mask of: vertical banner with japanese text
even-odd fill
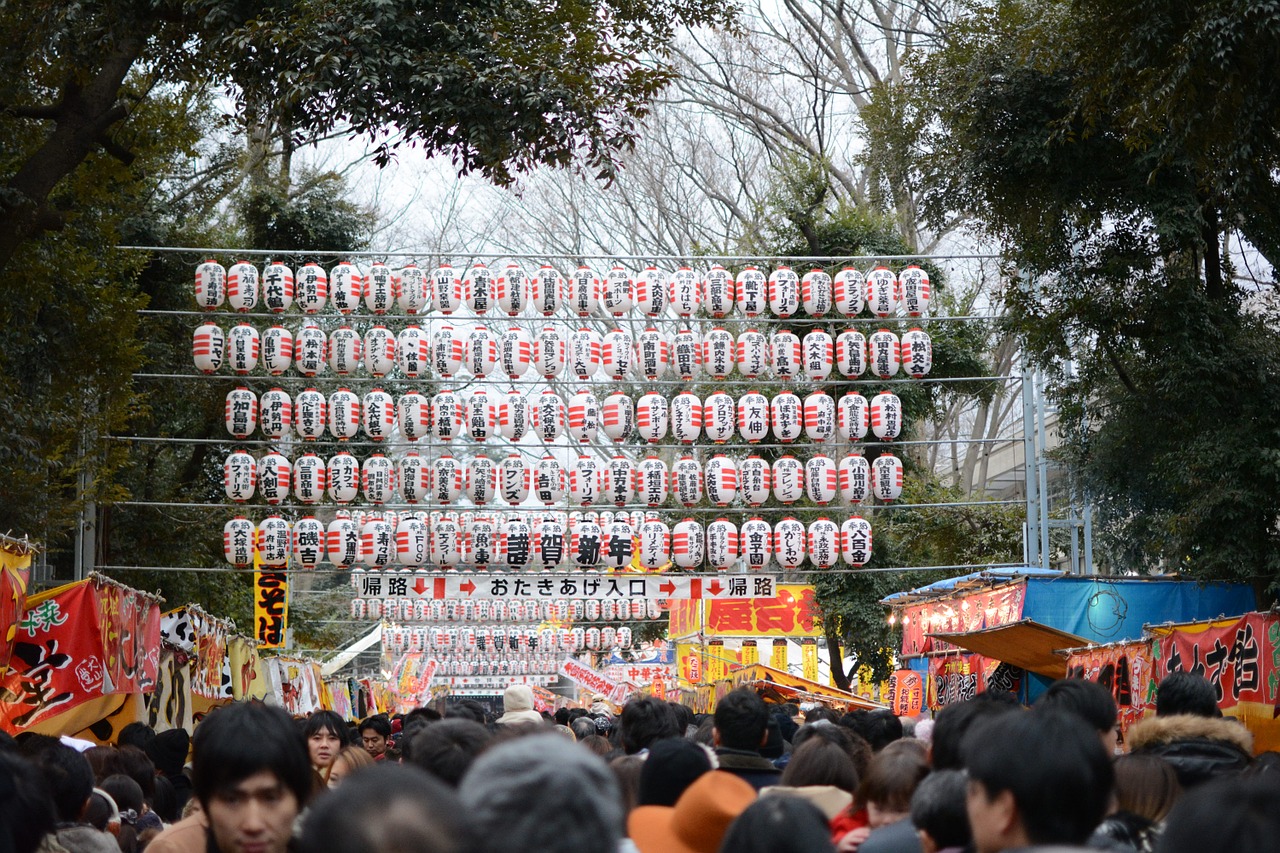
[[[1123,736],[1131,725],[1144,717],[1148,708],[1154,706],[1156,684],[1151,640],[1143,640],[1100,647],[1072,650],[1068,657],[1067,676],[1082,678],[1099,683],[1111,692],[1118,710],[1118,720]]]
[[[261,649],[280,649],[286,646],[288,620],[288,577],[285,571],[262,570],[255,554],[254,615],[257,640]]]
[[[779,638],[773,640],[770,662],[770,668],[784,672],[788,672],[788,640]]]
[[[805,638],[801,642],[803,678],[812,682],[819,682],[819,659],[817,641],[811,638]]]
[[[32,559],[31,551],[21,552],[0,546],[0,677],[6,672],[25,606]]]
[[[924,711],[925,701],[925,688],[923,676],[914,670],[897,670],[890,676],[888,702],[895,715],[913,717],[920,715]]]

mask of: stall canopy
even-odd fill
[[[1065,677],[1067,673],[1067,658],[1057,651],[1088,643],[1084,638],[1049,626],[1031,619],[1023,619],[1013,623],[977,631],[948,633],[934,633],[930,636],[969,651],[1002,661],[1053,679]]]
[[[885,706],[856,695],[801,678],[765,665],[756,663],[734,672],[732,677],[735,684],[751,686],[764,698],[778,702],[796,702],[809,699],[840,703],[847,707],[874,710]]]

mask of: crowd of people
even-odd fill
[[[1106,688],[1080,679],[1056,681],[1029,710],[1008,693],[989,692],[920,720],[901,719],[886,711],[841,713],[820,705],[768,705],[750,688],[723,695],[711,716],[651,697],[633,698],[618,713],[600,697],[588,708],[538,712],[528,686],[511,685],[496,719],[473,700],[350,724],[329,710],[298,720],[260,702],[237,702],[212,712],[189,733],[128,725],[110,747],[32,733],[0,738],[0,853],[507,853],[993,853],[1026,849],[1177,853],[1280,850],[1280,753],[1253,754],[1249,730],[1218,712],[1214,688],[1200,676],[1176,673],[1160,683],[1155,715],[1133,724],[1120,744],[1116,705]]]

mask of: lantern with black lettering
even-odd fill
[[[840,400],[837,405],[837,428],[842,438],[852,441],[858,441],[866,437],[869,426],[869,405],[865,397],[855,391],[849,391]]]
[[[743,439],[749,443],[757,443],[763,440],[768,434],[770,417],[770,407],[769,400],[757,391],[753,390],[739,398],[737,405],[737,418],[738,430]]]
[[[397,349],[397,338],[384,326],[376,325],[367,331],[359,348],[363,353],[364,366],[372,376],[381,377],[389,373],[396,365]]]
[[[363,281],[363,299],[366,307],[372,314],[383,315],[389,312],[395,304],[396,293],[394,286],[392,271],[383,263],[379,261],[374,261]]]
[[[586,317],[595,313],[599,305],[601,288],[602,284],[599,276],[590,266],[580,265],[575,271],[570,274],[566,285],[567,295],[566,301],[571,312],[575,313],[580,317]]]
[[[259,298],[259,276],[257,268],[246,261],[238,261],[227,271],[226,280],[226,295],[228,306],[233,310],[239,312],[248,312],[257,306]]]
[[[780,565],[785,569],[793,569],[799,567],[805,561],[806,553],[806,530],[803,523],[792,517],[785,517],[774,526],[774,553]]]
[[[242,450],[237,450],[229,454],[224,461],[224,490],[229,499],[236,502],[245,502],[252,498],[255,490],[257,478],[257,463],[252,455]]]
[[[805,466],[794,457],[790,455],[784,455],[776,460],[772,467],[772,490],[775,498],[785,505],[790,505],[805,495]]]
[[[513,387],[501,398],[499,410],[499,429],[504,438],[513,442],[518,442],[528,433],[532,424],[532,417],[530,405],[527,396]]]
[[[735,408],[735,402],[731,396],[722,391],[715,391],[704,400],[702,410],[702,425],[703,431],[707,438],[717,444],[723,443],[731,437],[734,431],[736,414]]]
[[[838,371],[842,376],[853,378],[861,376],[867,370],[867,344],[865,336],[856,330],[850,329],[842,332],[836,337],[835,346],[836,366]]]
[[[261,352],[263,365],[270,375],[277,376],[283,374],[292,365],[294,348],[294,339],[292,333],[283,326],[273,325],[263,332],[261,338]]]
[[[293,405],[291,397],[280,388],[272,388],[261,396],[258,409],[259,417],[259,429],[265,437],[276,440],[285,437],[291,428],[293,420]]]
[[[738,486],[738,469],[733,460],[723,454],[715,454],[708,462],[705,467],[705,486],[708,499],[717,506],[722,507],[731,503],[736,495]]]
[[[668,426],[669,406],[667,399],[662,395],[656,392],[651,392],[642,396],[636,406],[637,431],[644,440],[650,443],[657,443],[666,435]]]
[[[701,464],[687,453],[674,463],[671,473],[671,491],[675,494],[677,502],[686,507],[696,506],[701,500],[703,484],[703,473]]]
[[[897,456],[890,454],[884,454],[874,460],[871,464],[871,486],[874,497],[883,502],[892,502],[901,496],[903,481],[903,466],[901,461]]]
[[[606,313],[616,317],[626,315],[634,305],[634,286],[632,277],[628,270],[620,265],[614,265],[603,278],[600,302]]]
[[[431,518],[429,557],[431,563],[438,566],[455,566],[461,563],[463,548],[463,538],[459,523],[447,514]]]
[[[273,514],[263,519],[257,527],[256,546],[261,564],[272,567],[283,566],[287,564],[291,543],[291,526],[287,521],[278,515]]]
[[[329,291],[328,282],[328,276],[324,269],[315,263],[308,263],[297,270],[295,284],[295,298],[299,307],[304,313],[313,314],[323,310],[328,300]]]
[[[463,347],[464,355],[464,365],[475,377],[480,378],[486,377],[493,373],[498,363],[499,351],[498,339],[484,326],[477,326],[467,334]]]
[[[600,417],[605,435],[615,442],[621,442],[627,439],[635,427],[635,418],[634,407],[630,397],[619,392],[609,395],[604,401],[600,411]]]
[[[563,433],[566,420],[566,408],[562,399],[552,389],[547,389],[535,400],[533,408],[533,429],[540,440],[545,443],[550,444]]]
[[[568,474],[570,499],[576,505],[587,506],[595,502],[603,490],[604,468],[595,456],[579,455]]]
[[[471,395],[466,404],[465,415],[466,432],[471,439],[478,442],[483,442],[498,433],[499,405],[484,388],[478,388]]]
[[[814,504],[825,505],[834,500],[838,492],[838,467],[832,459],[824,455],[819,455],[811,458],[804,463],[804,472],[805,494]]]
[[[445,263],[433,270],[431,277],[436,306],[443,315],[450,316],[464,305],[463,283],[456,271],[450,264]]]
[[[331,301],[340,314],[347,315],[358,309],[363,295],[364,278],[358,267],[347,261],[343,261],[333,267],[329,274]]]
[[[495,296],[499,309],[509,316],[517,316],[523,311],[530,299],[530,280],[526,271],[517,263],[511,262],[506,265],[495,281]]]
[[[416,325],[409,325],[397,335],[396,362],[402,376],[409,378],[416,378],[425,374],[432,357],[430,341],[426,333]]]
[[[651,380],[659,380],[665,376],[670,357],[670,351],[668,339],[654,327],[649,327],[638,335],[636,346],[636,360],[642,377]]]
[[[253,547],[255,527],[252,522],[242,516],[236,516],[225,523],[223,537],[224,557],[228,563],[234,566],[247,566],[253,562]]]
[[[702,342],[701,363],[712,377],[719,379],[726,377],[734,368],[736,353],[736,343],[733,334],[724,329],[718,327],[709,332]]]
[[[690,391],[683,391],[672,400],[670,406],[670,426],[671,436],[682,444],[692,444],[702,433],[703,408],[702,401]]]
[[[479,569],[486,569],[496,561],[498,544],[499,526],[493,519],[486,517],[480,517],[473,522],[470,532],[466,539],[466,562],[473,564]]]
[[[260,336],[256,328],[246,323],[240,323],[231,328],[227,336],[227,361],[233,373],[240,375],[245,375],[253,371],[257,364],[259,358],[261,345]]]
[[[715,318],[723,318],[732,312],[736,299],[736,283],[734,277],[724,267],[717,263],[710,267],[705,274],[702,285],[703,297],[708,313]]]
[[[800,303],[799,280],[797,274],[789,266],[780,266],[771,273],[768,280],[769,305],[773,313],[780,318],[788,318],[796,313]]]
[[[517,453],[513,453],[499,463],[499,488],[502,499],[508,503],[514,505],[522,503],[528,496],[532,483],[532,473],[521,455]]]
[[[465,470],[463,464],[452,456],[446,454],[439,457],[432,463],[431,488],[431,496],[433,501],[438,504],[448,506],[456,503],[461,495],[465,476]]]
[[[739,273],[736,279],[737,289],[737,302],[744,315],[750,318],[763,314],[768,306],[768,292],[766,275],[754,266],[748,266]]]
[[[821,517],[810,524],[808,530],[808,556],[811,563],[818,569],[828,569],[834,566],[840,557],[841,547],[841,535],[839,527],[829,519]]]
[[[832,292],[835,309],[841,314],[847,317],[854,317],[862,312],[865,302],[866,289],[865,284],[865,278],[860,271],[852,267],[845,267],[834,276],[832,283]]]
[[[475,262],[463,277],[462,286],[465,305],[478,316],[483,315],[489,311],[494,297],[494,276],[490,269],[484,264],[480,262]]]
[[[383,504],[393,500],[396,486],[395,477],[395,466],[387,457],[380,453],[374,453],[363,462],[361,476],[364,499],[375,504]]]
[[[360,480],[360,465],[350,453],[342,451],[330,458],[326,464],[325,475],[329,497],[337,503],[349,503],[357,497]]]
[[[225,268],[215,260],[211,259],[197,265],[194,281],[196,303],[202,310],[211,311],[222,306],[225,296],[227,272]]]
[[[431,470],[426,461],[416,452],[410,452],[401,459],[398,465],[398,479],[400,483],[403,498],[406,503],[417,504],[429,498],[431,487]]]
[[[757,516],[744,522],[739,532],[739,546],[746,569],[759,571],[767,567],[773,550],[773,532],[770,524]]]
[[[461,368],[464,357],[464,342],[459,331],[452,326],[446,324],[437,329],[431,337],[431,355],[433,368],[438,376],[445,378],[452,378]]]
[[[282,313],[288,310],[293,304],[295,292],[295,283],[293,271],[284,263],[268,261],[262,272],[262,301],[267,310],[273,313]]]
[[[325,550],[325,526],[313,516],[305,516],[297,521],[294,525],[292,533],[292,550],[297,563],[304,568],[313,568],[322,560]]]
[[[910,265],[901,271],[899,275],[899,287],[900,303],[903,310],[909,317],[918,317],[927,314],[931,295],[929,278],[927,272],[915,265]]]
[[[739,549],[739,533],[736,525],[723,517],[712,522],[706,526],[706,556],[708,565],[716,570],[723,571],[731,567],[737,562]]]
[[[868,358],[870,371],[874,376],[884,379],[892,378],[898,372],[901,358],[899,340],[893,332],[887,329],[880,329],[871,335],[868,340]]]
[[[532,523],[532,543],[533,563],[545,570],[553,569],[561,563],[565,555],[565,550],[568,543],[564,524],[553,517],[545,517]],[[531,616],[535,609],[530,608]]]
[[[809,316],[819,317],[826,314],[831,310],[833,302],[832,289],[832,277],[822,269],[814,268],[804,275],[800,282],[801,298],[804,309]]]
[[[567,414],[568,434],[575,440],[582,443],[592,443],[596,440],[599,428],[601,415],[600,404],[596,397],[590,391],[580,391],[572,396],[567,405]]]
[[[872,528],[869,522],[860,516],[854,516],[845,520],[841,527],[841,549],[843,560],[851,566],[860,567],[869,562],[872,556]]]
[[[701,301],[701,279],[690,267],[682,265],[670,275],[668,287],[668,295],[671,304],[679,317],[690,317],[696,313]]]
[[[498,464],[488,457],[483,455],[477,455],[471,462],[467,469],[466,484],[465,488],[468,497],[474,505],[481,506],[487,504],[492,500],[497,491],[498,483]]]
[[[375,388],[365,394],[361,404],[356,406],[356,413],[361,420],[365,436],[373,441],[381,441],[390,436],[396,419],[395,402],[391,395],[379,388]],[[414,440],[419,436],[415,433],[404,437]],[[332,396],[330,402],[332,421],[333,403]],[[350,434],[354,435],[354,427]]]
[[[292,466],[289,460],[281,454],[274,451],[262,456],[258,461],[258,492],[268,504],[276,505],[281,504],[291,492]]]
[[[624,519],[615,519],[601,524],[604,535],[602,550],[602,562],[606,568],[621,569],[630,567],[634,552],[634,532],[630,523]]]
[[[641,566],[647,569],[654,570],[666,567],[670,560],[671,540],[671,531],[666,523],[656,518],[651,518],[642,522],[639,527],[639,561]]]
[[[821,443],[830,439],[835,434],[837,413],[835,402],[821,389],[812,393],[805,398],[803,406],[803,417],[806,436],[812,441]]]
[[[312,504],[319,502],[323,497],[326,486],[327,468],[324,460],[313,453],[308,452],[295,459],[292,476],[294,497],[303,504]]]
[[[893,272],[884,266],[877,266],[867,274],[865,293],[867,308],[876,317],[889,317],[896,313],[899,300],[899,288],[897,278]]]
[[[513,325],[503,332],[498,341],[498,358],[503,371],[512,379],[516,379],[524,375],[528,370],[533,359],[533,344],[525,331],[521,328]]]
[[[429,435],[432,423],[429,399],[416,390],[410,390],[397,399],[396,408],[401,435],[407,440],[416,441],[425,436]]]
[[[815,330],[806,335],[803,342],[803,372],[810,379],[816,381],[823,381],[830,375],[834,358],[834,344],[830,335],[821,330]]]
[[[772,430],[775,438],[782,443],[790,443],[800,436],[803,423],[803,406],[798,396],[788,390],[774,396],[770,406]]]
[[[890,392],[884,391],[872,398],[870,406],[870,423],[873,434],[878,438],[884,440],[891,440],[896,438],[900,435],[902,428],[903,411],[900,398]]]
[[[664,276],[654,265],[648,265],[636,277],[634,281],[635,307],[647,316],[654,317],[660,315],[666,308],[668,295]]]
[[[191,356],[196,365],[196,370],[206,374],[217,373],[227,354],[227,339],[219,325],[210,321],[210,323],[202,323],[196,327],[196,331],[191,340]]]
[[[631,495],[636,474],[633,464],[626,456],[616,455],[609,460],[604,472],[603,488],[606,500],[620,507],[630,502]]]
[[[306,441],[316,440],[323,437],[327,418],[327,401],[323,393],[314,388],[308,388],[298,394],[295,403],[295,430]]]
[[[768,498],[772,487],[772,469],[769,464],[759,456],[753,455],[745,459],[739,466],[739,490],[746,504],[753,507],[762,505]]]
[[[600,348],[600,362],[604,373],[609,379],[620,380],[625,379],[630,369],[634,351],[634,342],[631,334],[621,329],[614,329],[603,336]]]
[[[565,500],[566,486],[566,479],[564,470],[556,459],[549,454],[540,459],[534,472],[533,487],[535,498],[548,506],[561,504]]]
[[[570,333],[568,341],[568,358],[571,375],[579,379],[588,379],[596,374],[600,367],[602,342],[599,334],[591,328],[581,328]]]
[[[398,305],[403,312],[410,315],[426,313],[430,310],[432,299],[432,285],[427,272],[412,262],[399,270],[393,278],[393,286],[396,292]]]
[[[774,336],[771,346],[771,365],[775,376],[783,381],[797,378],[800,374],[803,362],[801,341],[795,334],[788,330],[781,330]]]
[[[595,569],[604,557],[605,537],[604,531],[598,523],[589,520],[585,520],[576,524],[573,529],[571,539],[571,551],[574,568],[579,569]]]
[[[692,569],[700,568],[705,560],[705,535],[702,525],[694,519],[686,518],[676,523],[672,532],[672,553],[674,563],[681,568]]]
[[[679,331],[673,339],[671,347],[671,361],[673,369],[678,377],[685,380],[695,379],[699,375],[702,358],[702,341],[697,333],[686,328]]]
[[[648,456],[640,461],[635,467],[635,484],[637,497],[640,502],[652,507],[666,503],[669,491],[669,472],[667,464],[657,456]]]
[[[558,326],[546,326],[538,334],[533,343],[533,358],[539,374],[547,378],[552,378],[562,373],[567,361],[567,345],[565,335]]]
[[[931,340],[928,334],[919,328],[914,328],[902,336],[901,343],[901,360],[904,371],[913,378],[922,378],[930,372],[932,364],[932,347]]]
[[[398,521],[395,532],[396,552],[396,562],[404,566],[419,567],[427,564],[429,549],[427,524],[420,518],[413,516],[406,516]]]
[[[433,397],[431,409],[431,428],[437,440],[446,443],[459,436],[463,432],[465,413],[465,407],[460,395],[451,390],[442,390]]]
[[[564,277],[553,267],[549,265],[542,265],[532,279],[530,288],[531,300],[534,310],[546,316],[551,316],[558,310],[566,285]]]
[[[328,402],[328,428],[331,435],[339,441],[346,441],[356,436],[361,424],[361,409],[359,397],[347,388],[341,388],[330,395]]]
[[[851,504],[859,504],[866,500],[870,492],[870,465],[864,457],[852,452],[841,460],[838,467],[838,483],[841,496]]]
[[[237,387],[226,395],[224,411],[224,420],[226,428],[229,434],[236,438],[246,438],[253,432],[256,427],[258,419],[258,398],[246,387]]]
[[[294,341],[294,369],[303,376],[312,377],[323,373],[327,366],[326,354],[327,346],[327,334],[313,321],[306,321],[299,330]]]

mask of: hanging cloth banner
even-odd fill
[[[288,622],[288,577],[286,571],[264,571],[255,552],[254,619],[257,640],[261,649],[279,649],[285,647]]]
[[[0,677],[6,672],[26,603],[26,594],[29,582],[32,554],[29,550],[20,554],[16,547],[12,549],[6,544],[0,544],[0,632]]]

